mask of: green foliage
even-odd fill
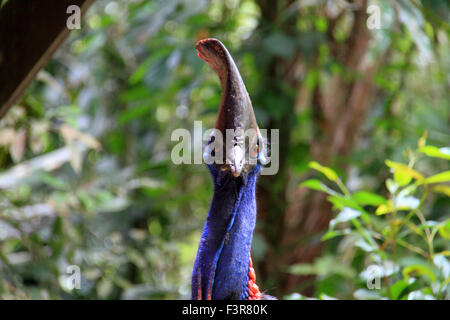
[[[391,170],[392,177],[386,179],[386,190],[381,195],[368,191],[360,191],[350,192],[336,175],[333,169],[312,162],[309,167],[323,173],[328,180],[335,183],[335,188],[328,187],[325,182],[313,179],[303,182],[301,186],[324,192],[338,214],[330,221],[328,230],[322,237],[322,241],[337,241],[340,251],[339,255],[319,259],[313,264],[292,265],[289,269],[290,273],[303,275],[308,274],[318,275],[322,282],[338,273],[344,283],[348,283],[355,298],[368,299],[450,299],[450,267],[449,254],[450,217],[448,211],[439,212],[435,220],[430,220],[429,204],[442,194],[449,197],[450,185],[450,175],[448,170],[426,177],[414,168],[428,161],[428,157],[446,158],[444,153],[435,151],[447,149],[425,144],[425,134],[416,150],[408,152],[408,164],[386,160],[386,164]],[[371,287],[374,281],[381,281],[378,288]],[[323,292],[332,295],[341,293],[335,290],[331,292]]]
[[[287,266],[266,271],[266,280],[258,274],[259,287],[266,289],[281,287],[270,278],[286,271],[302,275],[318,275],[308,286],[315,286],[314,298],[448,298],[448,246],[450,234],[448,170],[449,148],[433,147],[449,142],[448,76],[450,64],[448,6],[441,1],[373,1],[382,7],[382,30],[372,30],[363,65],[375,61],[382,63],[373,75],[375,96],[370,110],[361,121],[360,141],[348,155],[331,155],[327,167],[315,161],[315,141],[322,125],[312,101],[317,92],[332,89],[336,79],[345,84],[365,79],[363,72],[351,70],[331,54],[339,44],[345,49],[339,55],[349,55],[345,45],[352,42],[353,7],[347,5],[337,17],[333,1],[278,1],[276,10],[265,13],[274,20],[264,20],[261,6],[275,1],[167,0],[112,1],[97,0],[82,21],[82,29],[74,31],[16,104],[0,122],[0,299],[189,299],[192,266],[213,188],[206,167],[191,165],[175,166],[170,159],[172,131],[177,128],[191,129],[195,120],[203,120],[204,128],[214,126],[221,90],[216,75],[196,55],[194,45],[200,38],[215,37],[224,42],[235,59],[248,90],[261,128],[279,127],[283,175],[275,181],[260,177],[259,186],[270,186],[269,209],[274,211],[276,224],[259,219],[251,253],[256,267],[269,254],[293,250],[289,247],[271,247],[280,237],[285,198],[298,202],[296,194],[283,195],[309,176],[309,165],[321,175],[300,185],[326,193],[338,213],[321,239],[328,247],[312,264]],[[386,274],[380,290],[367,291],[364,272],[371,263],[380,266]],[[67,266],[81,267],[81,289],[69,289]],[[297,299],[306,297],[294,294],[288,298]],[[419,138],[425,129],[430,135]],[[392,172],[390,179],[385,164]]]

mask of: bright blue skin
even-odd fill
[[[208,289],[212,284],[211,299],[231,299],[235,300],[248,298],[248,289],[250,250],[256,219],[256,210],[255,189],[257,177],[261,167],[259,162],[251,171],[237,178],[233,177],[229,171],[220,171],[213,165],[208,165],[214,181],[214,194],[203,232],[194,266],[192,282],[192,299],[207,299]],[[201,285],[201,297],[197,296]]]

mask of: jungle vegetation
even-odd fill
[[[202,120],[205,128],[213,127],[220,101],[220,85],[215,74],[196,55],[195,42],[210,37],[221,39],[235,59],[251,97],[260,129],[280,129],[280,166],[278,174],[258,179],[258,217],[252,252],[259,285],[269,294],[288,299],[450,299],[450,51],[449,2],[428,0],[276,0],[139,0],[117,1],[97,0],[82,20],[82,29],[73,31],[15,106],[0,121],[0,299],[189,299],[192,267],[212,193],[212,181],[205,165],[175,165],[171,160],[173,129],[192,129],[194,121]],[[68,266],[77,266],[81,272],[81,288],[70,288]]]

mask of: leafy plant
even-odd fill
[[[303,182],[301,186],[324,192],[328,195],[327,199],[338,213],[330,222],[328,231],[322,236],[322,241],[327,242],[340,239],[339,244],[341,255],[328,262],[326,271],[320,261],[312,265],[295,265],[290,267],[289,271],[294,274],[314,274],[320,276],[335,274],[337,269],[350,281],[354,281],[351,275],[356,271],[360,275],[355,282],[356,288],[353,294],[355,298],[368,299],[449,299],[450,267],[449,257],[450,219],[447,212],[440,212],[440,221],[428,219],[427,205],[435,195],[450,196],[450,171],[443,171],[427,177],[418,171],[420,162],[430,157],[450,160],[450,149],[426,145],[426,133],[419,141],[417,149],[407,151],[408,164],[388,160],[384,161],[392,175],[385,181],[386,193],[378,194],[368,191],[359,191],[351,192],[332,168],[323,166],[316,162],[310,162],[309,167],[323,174],[326,180],[311,179]],[[342,272],[342,264],[346,264],[347,272]]]

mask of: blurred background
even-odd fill
[[[82,29],[73,31],[19,101],[0,122],[0,299],[189,299],[192,266],[214,188],[205,165],[174,165],[171,161],[171,132],[177,128],[192,129],[194,120],[202,120],[204,129],[214,126],[220,100],[220,85],[215,73],[196,56],[195,41],[209,37],[220,38],[235,59],[251,97],[260,128],[280,128],[280,170],[275,176],[262,176],[258,183],[258,219],[252,251],[259,286],[269,294],[288,299],[320,298],[359,299],[449,299],[450,177],[450,89],[449,2],[428,0],[371,1],[291,0],[143,0],[113,1],[97,0],[82,20]],[[76,264],[81,270],[81,288],[70,288],[67,267]]]

